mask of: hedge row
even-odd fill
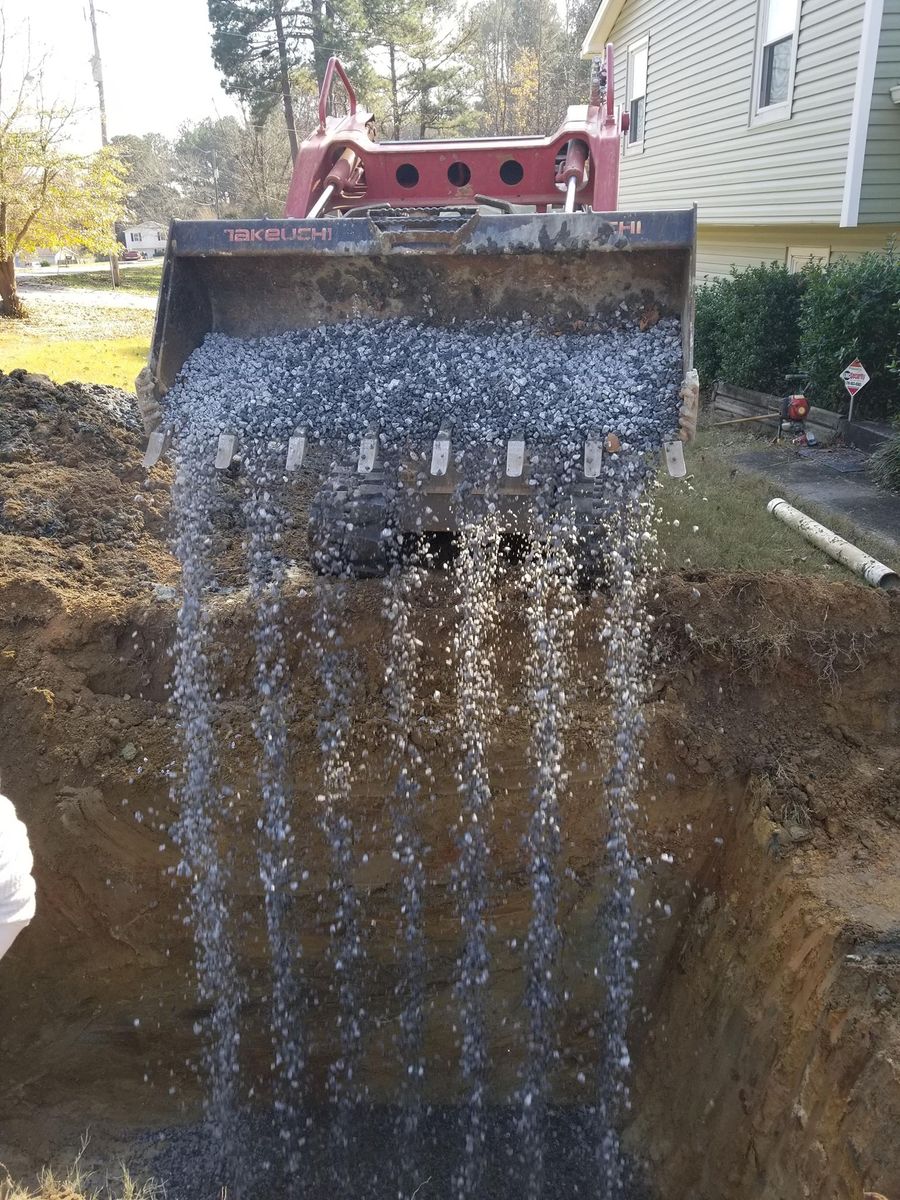
[[[803,370],[809,374],[808,394],[813,405],[844,412],[849,400],[839,373],[853,358],[859,358],[872,378],[856,399],[855,414],[873,419],[900,414],[900,259],[891,247],[884,253],[869,252],[855,260],[838,260],[825,267],[813,264],[794,276],[776,262],[738,272],[734,267],[730,276],[701,286],[696,294],[695,361],[704,387],[718,378],[743,387],[780,395],[786,391],[785,375]]]

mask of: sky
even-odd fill
[[[224,92],[210,54],[210,39],[206,0],[95,0],[104,79],[109,135],[157,132],[173,137],[182,121],[237,112],[235,104]],[[47,97],[66,102],[76,101],[81,111],[72,139],[73,148],[86,151],[99,144],[99,115],[90,62],[93,52],[87,0],[0,0],[7,26],[10,75],[15,77],[27,59],[26,31],[30,30],[32,63],[46,53],[45,86]]]

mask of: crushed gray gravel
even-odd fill
[[[314,439],[357,438],[375,425],[385,448],[419,441],[425,448],[445,420],[451,421],[455,445],[499,443],[513,435],[560,446],[583,440],[587,433],[617,434],[626,450],[653,450],[677,429],[678,390],[683,369],[680,323],[667,317],[644,332],[623,313],[621,323],[602,330],[550,335],[528,320],[491,325],[439,327],[408,321],[355,320],[256,339],[240,339],[212,333],[190,357],[166,399],[166,423],[198,449],[221,432],[286,440],[300,426]]]

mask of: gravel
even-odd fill
[[[355,320],[256,339],[239,339],[212,333],[191,356],[166,399],[168,425],[197,449],[224,432],[286,440],[297,427],[305,427],[312,440],[357,439],[374,424],[386,449],[413,442],[427,448],[445,419],[452,423],[454,446],[499,443],[513,435],[553,445],[581,442],[587,433],[617,433],[625,450],[653,450],[677,429],[678,390],[683,369],[680,323],[667,317],[645,331],[624,318],[602,331],[548,335],[526,320],[491,325],[439,327],[408,321]]]

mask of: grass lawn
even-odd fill
[[[777,494],[880,560],[893,566],[894,552],[874,538],[862,534],[846,519],[801,500],[772,482],[733,466],[732,458],[743,450],[763,448],[764,442],[746,434],[700,431],[696,441],[685,453],[689,474],[685,480],[673,480],[662,471],[657,498],[661,511],[660,542],[670,569],[704,570],[713,569],[757,571],[785,570],[854,581],[857,577],[804,540],[801,535],[767,513],[766,503]]]
[[[89,271],[68,271],[63,267],[56,273],[37,276],[21,274],[19,282],[27,282],[28,286],[35,289],[43,287],[66,287],[112,291],[108,264],[97,264],[96,269]],[[120,290],[140,294],[156,295],[159,289],[162,271],[162,259],[156,259],[144,265],[124,266],[120,269]]]
[[[32,336],[10,334],[4,329],[0,344],[0,370],[8,372],[17,367],[50,376],[53,380],[63,383],[75,380],[112,385],[133,391],[134,379],[146,363],[149,350],[149,337],[144,335],[92,340],[40,340]]]

